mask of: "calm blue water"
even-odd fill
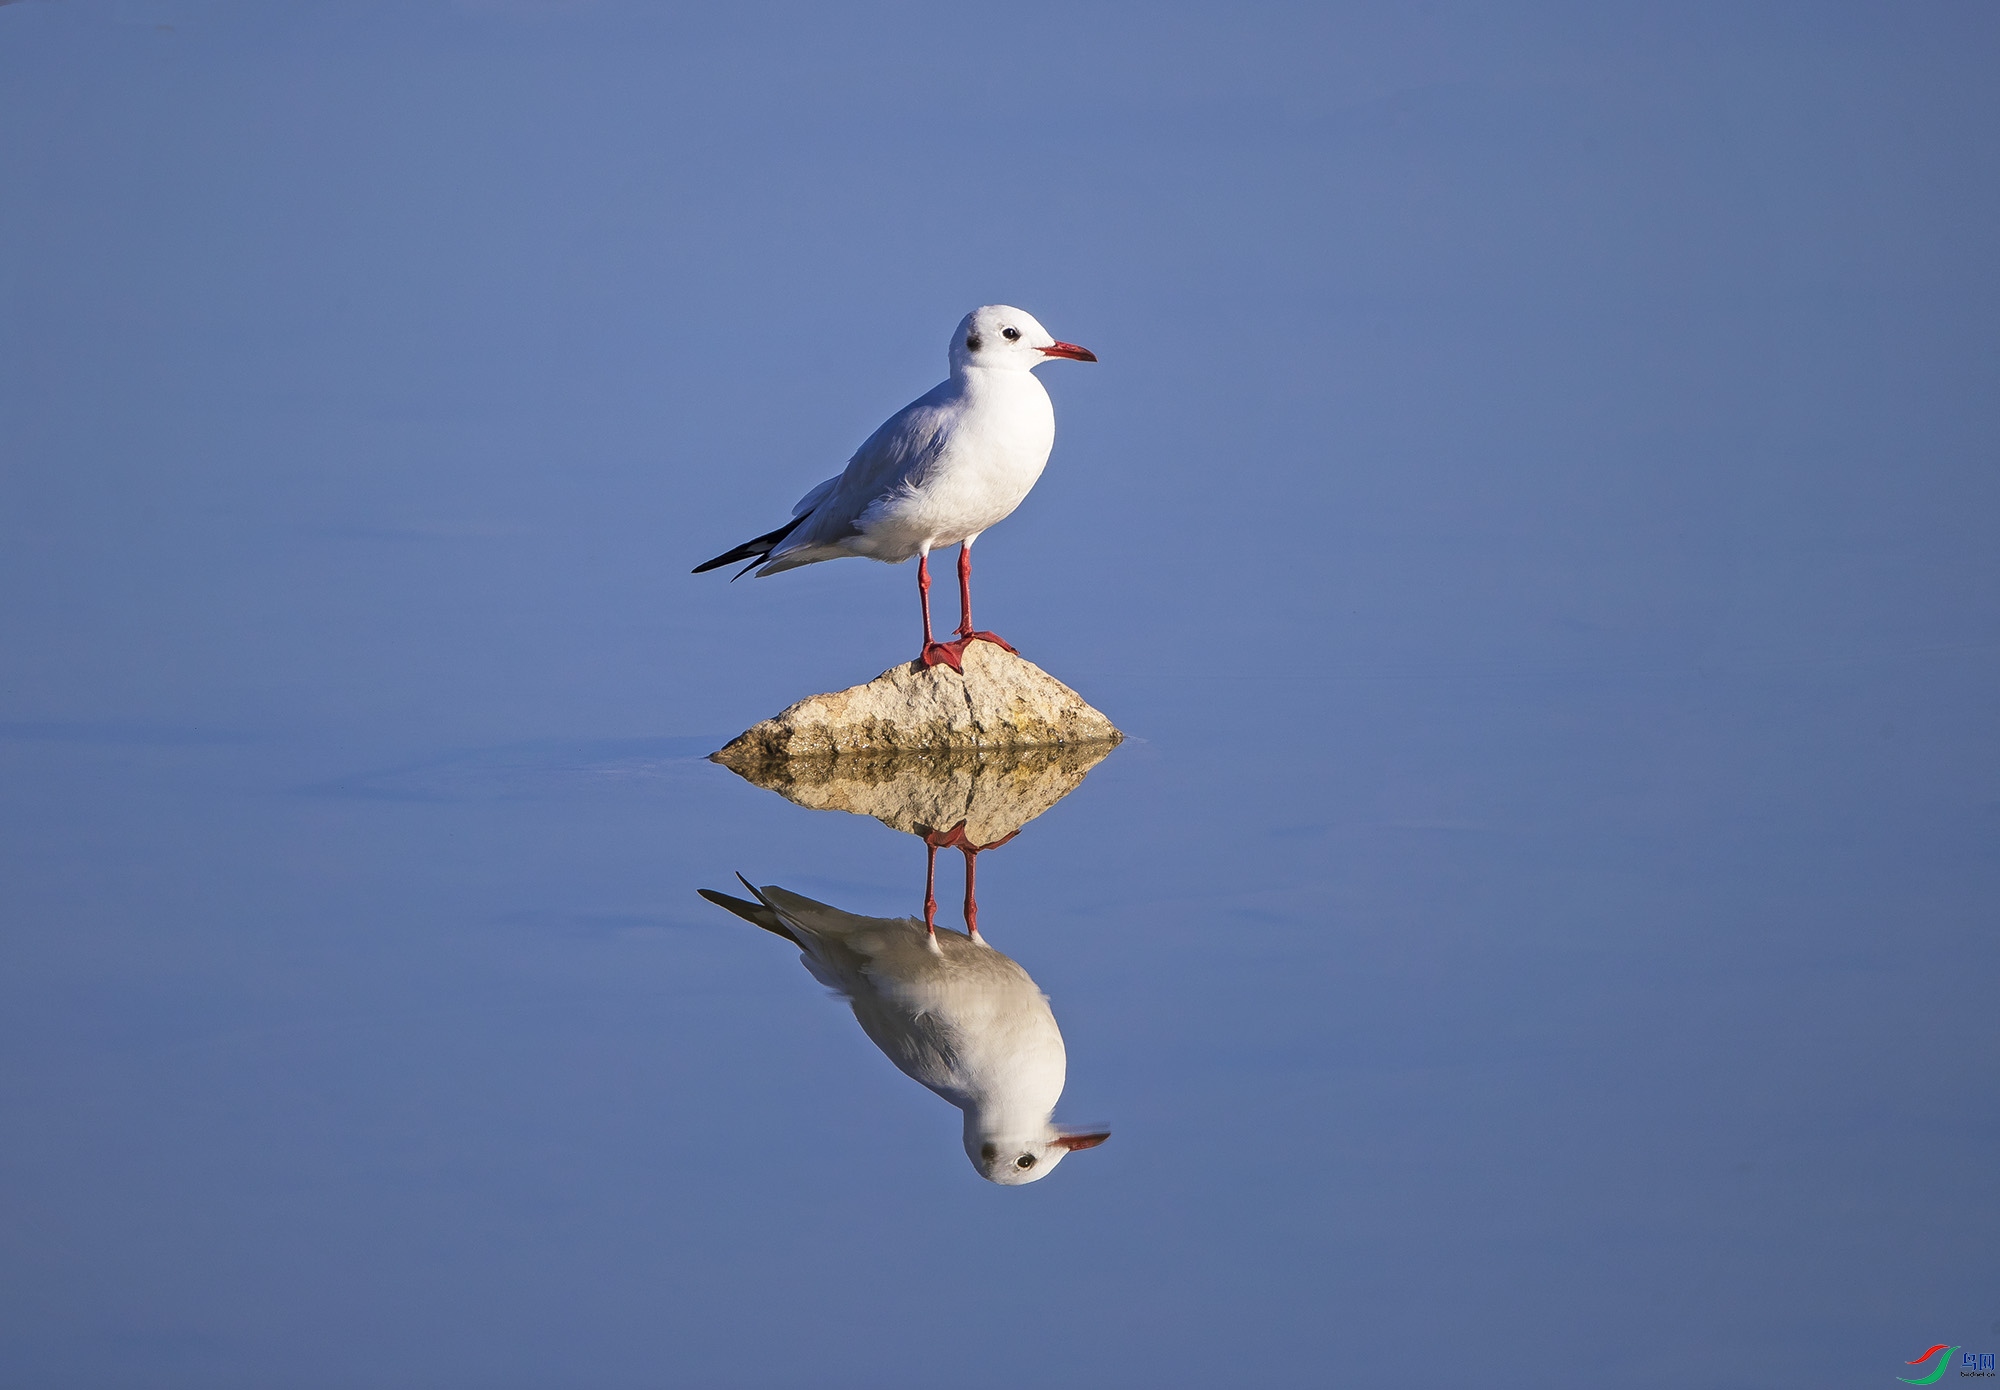
[[[1993,12],[1974,5],[1694,11],[1199,9],[715,13],[527,3],[330,9],[29,2],[0,8],[0,1186],[0,1382],[30,1386],[1004,1386],[1053,1375],[1098,1385],[1890,1386],[1923,1347],[2000,1345],[1995,896],[2000,896],[2000,362]],[[1047,367],[1060,438],[1045,481],[980,547],[979,615],[1129,733],[1077,791],[979,863],[981,927],[1050,994],[1070,1052],[1062,1116],[1114,1134],[1029,1188],[986,1185],[959,1152],[958,1114],[896,1072],[785,946],[697,898],[743,875],[876,916],[920,909],[924,846],[865,817],[802,809],[703,759],[750,722],[915,653],[913,572],[850,561],[732,587],[690,566],[774,523],[884,416],[937,381],[957,316],[993,299],[1018,303],[1104,360]]]

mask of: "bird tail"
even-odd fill
[[[709,889],[697,889],[700,896],[765,930],[781,936],[803,948],[804,944],[784,922],[779,915],[764,899],[764,895],[739,874],[738,878],[759,901],[751,902]]]
[[[770,552],[804,522],[807,517],[802,515],[793,519],[777,529],[743,543],[695,568],[692,573],[698,574],[741,561],[749,560],[744,570],[732,577],[732,581],[768,558]]]

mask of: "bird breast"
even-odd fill
[[[863,520],[865,529],[895,534],[916,548],[949,545],[978,534],[1014,512],[1044,470],[1054,440],[1053,408],[1045,391],[1030,372],[968,371],[963,408],[932,465],[910,481],[907,490]]]

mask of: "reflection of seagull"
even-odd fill
[[[887,420],[853,455],[843,473],[816,486],[793,509],[794,520],[696,567],[695,574],[744,560],[762,576],[817,562],[853,555],[897,564],[916,556],[923,611],[923,663],[961,669],[962,652],[971,640],[991,640],[1011,652],[1013,648],[992,634],[973,630],[969,594],[971,545],[984,530],[1013,513],[1045,467],[1055,437],[1052,404],[1032,369],[1054,356],[1096,362],[1089,350],[1056,340],[1030,315],[1009,306],[977,308],[960,323],[949,348],[950,378]],[[961,544],[958,567],[962,617],[956,641],[938,644],[931,636],[927,556],[934,547]]]
[[[919,920],[860,917],[774,887],[754,888],[755,903],[704,888],[702,897],[799,946],[805,966],[816,980],[846,997],[865,1033],[903,1072],[964,1111],[964,1147],[981,1175],[998,1184],[1017,1185],[1039,1180],[1073,1150],[1095,1147],[1109,1137],[1108,1132],[1064,1133],[1050,1119],[1065,1082],[1067,1053],[1046,998],[1019,964],[989,946],[948,929],[929,935]]]

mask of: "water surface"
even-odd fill
[[[162,4],[0,7],[3,505],[0,509],[0,1105],[0,1380],[42,1386],[1241,1384],[1887,1385],[1924,1346],[2000,1343],[1994,1017],[2000,773],[1996,443],[1992,15],[1953,5],[1661,16],[1308,10],[741,17],[532,5],[285,14]],[[1026,1188],[980,1181],[948,1106],[897,1072],[786,946],[697,897],[742,875],[874,917],[921,913],[927,847],[909,828],[786,800],[704,759],[750,722],[915,654],[913,573],[854,561],[731,586],[687,568],[773,523],[884,416],[934,383],[958,315],[1016,301],[1103,362],[1049,368],[1060,438],[1044,482],[980,547],[980,617],[1106,712],[1129,739],[978,867],[980,928],[1047,992],[1068,1048],[1061,1116],[1113,1134]],[[959,853],[939,862],[940,920],[957,925]],[[954,115],[1014,98],[1018,120]]]

